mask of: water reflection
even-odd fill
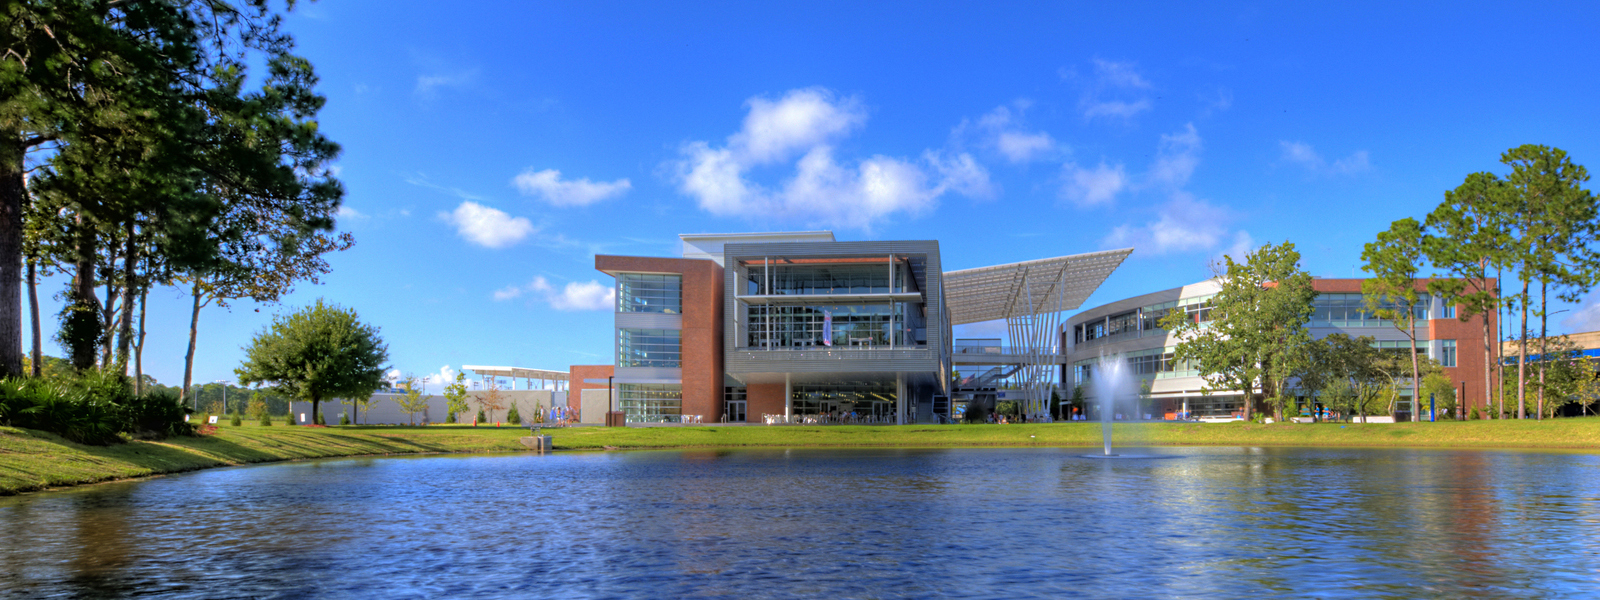
[[[1584,597],[1600,591],[1591,557],[1600,555],[1600,456],[1588,454],[1448,451],[1208,448],[1160,450],[1185,454],[1177,460],[1099,461],[1079,459],[1075,449],[849,450],[741,450],[332,460],[219,470],[0,500],[0,595],[243,597],[363,596],[428,597],[560,596],[565,597],[1221,597],[1303,595],[1322,597]]]

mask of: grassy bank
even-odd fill
[[[359,455],[505,452],[522,450],[517,438],[527,434],[527,429],[453,426],[415,427],[223,427],[211,435],[97,447],[74,444],[46,432],[0,427],[0,495],[78,484],[257,462]],[[956,447],[1011,446],[1088,447],[1100,445],[1100,426],[1088,423],[1027,425],[865,426],[726,426],[545,429],[558,449],[717,447]],[[1117,425],[1118,445],[1185,446],[1365,446],[1384,447],[1600,449],[1600,417],[1542,421],[1483,421],[1379,425],[1343,424],[1163,424]]]

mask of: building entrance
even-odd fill
[[[727,422],[746,422],[746,401],[740,400],[738,401],[731,401],[725,402],[724,417]]]

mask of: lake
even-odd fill
[[[978,598],[1315,596],[1320,598],[1593,597],[1600,594],[1600,453],[1370,449],[1164,448],[1145,452],[1180,455],[1168,460],[1087,460],[1086,449],[879,449],[708,450],[337,459],[221,469],[0,499],[0,596],[125,597],[549,597],[582,598],[677,597]]]

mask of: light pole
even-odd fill
[[[227,384],[227,380],[216,380],[214,383],[222,384],[222,411],[225,415],[227,413],[226,396]]]

